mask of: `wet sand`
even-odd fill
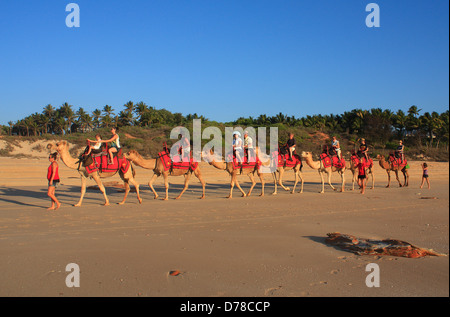
[[[169,201],[155,200],[147,184],[151,171],[136,167],[143,203],[139,204],[133,191],[124,206],[116,205],[123,198],[123,189],[106,186],[111,206],[102,206],[103,195],[94,188],[88,189],[82,207],[72,207],[80,196],[80,181],[76,171],[68,169],[60,162],[61,183],[56,192],[63,205],[58,211],[46,211],[51,202],[47,196],[46,169],[49,163],[45,158],[29,160],[3,157],[0,169],[0,245],[1,255],[0,296],[50,296],[55,297],[78,296],[222,297],[385,296],[449,296],[449,256],[413,259],[394,257],[360,256],[327,245],[324,241],[328,232],[347,233],[361,238],[398,239],[445,254],[449,252],[449,164],[429,162],[431,189],[419,189],[421,178],[420,162],[410,162],[410,187],[400,189],[393,178],[390,188],[386,188],[387,173],[375,164],[375,189],[368,188],[365,195],[351,190],[351,171],[346,172],[346,193],[334,192],[326,185],[324,194],[318,194],[321,186],[318,172],[305,165],[303,169],[304,192],[292,194],[279,188],[276,196],[271,195],[274,188],[271,175],[266,175],[265,197],[259,197],[262,188],[258,182],[250,197],[242,198],[236,187],[232,199],[225,199],[229,192],[229,176],[204,163],[200,165],[207,183],[205,200],[199,200],[202,186],[193,175],[189,188],[180,200],[174,200],[182,188],[183,177],[170,177]],[[64,282],[68,274],[65,269],[70,262],[80,266],[80,288],[68,288]],[[368,288],[365,283],[368,273],[365,269],[368,263],[377,263],[380,269],[380,288]],[[157,179],[155,188],[162,198],[164,192],[163,179]],[[286,172],[284,184],[291,187],[293,183],[293,172]],[[240,176],[243,189],[248,190],[250,184],[246,176]],[[120,181],[119,176],[104,180],[107,185]],[[176,269],[182,273],[173,277],[168,273]],[[332,184],[338,185],[339,177],[335,173]],[[87,186],[96,185],[91,179]]]

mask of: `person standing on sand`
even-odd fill
[[[358,185],[359,185],[361,190],[361,194],[364,194],[366,185],[366,179],[365,164],[362,162],[361,161],[358,165]]]
[[[50,207],[46,210],[56,210],[60,208],[61,204],[58,200],[55,195],[55,190],[57,185],[60,181],[58,170],[57,156],[56,152],[49,155],[50,165],[48,168],[47,178],[48,180],[48,195],[51,199],[52,203]]]
[[[423,163],[422,166],[423,172],[422,181],[420,187],[421,188],[422,188],[425,181],[426,180],[428,187],[428,189],[430,189],[430,185],[428,171],[428,167],[427,163]]]

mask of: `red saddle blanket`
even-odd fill
[[[397,158],[392,154],[390,154],[389,157],[389,161],[392,165],[395,168],[399,167],[402,168],[406,166],[407,165],[407,161],[406,159],[402,161],[401,158]]]
[[[231,161],[233,165],[233,169],[248,168],[255,168],[255,165],[258,169],[260,167],[262,163],[259,159],[258,157],[252,157],[248,158],[248,156],[244,156],[242,164],[240,164],[237,158],[231,154],[228,154],[227,159],[228,163],[229,162]]]
[[[104,173],[111,173],[119,171],[119,170],[126,174],[130,166],[130,162],[126,158],[117,156],[113,157],[113,163],[109,165],[109,156],[106,154],[98,156],[92,156],[93,163],[85,167],[89,175],[90,174],[97,171]]]
[[[286,154],[282,154],[277,151],[274,151],[272,154],[272,159],[275,160],[276,158],[278,165],[278,166],[289,167],[294,167],[299,164],[302,165],[302,163],[300,157],[296,154],[293,155],[293,159],[291,160],[288,153]]]
[[[345,159],[343,158],[340,159],[336,156],[334,156],[330,157],[327,153],[324,153],[320,154],[320,159],[322,162],[325,168],[332,166],[337,168],[341,168],[345,167]]]
[[[188,158],[186,157],[182,158],[181,155],[175,155],[173,159],[173,161],[170,157],[170,152],[164,150],[164,151],[158,153],[158,157],[161,158],[162,163],[163,161],[164,168],[166,171],[170,169],[179,169],[186,170],[186,171],[190,169],[193,171],[198,167],[198,162],[196,162],[193,158],[193,157]]]
[[[357,166],[361,163],[363,163],[365,166],[365,168],[369,168],[373,167],[373,160],[369,158],[368,162],[364,157],[360,159],[357,155],[352,155],[351,158],[352,163]]]

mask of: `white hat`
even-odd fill
[[[240,132],[236,131],[232,133],[234,134],[232,135],[234,135],[238,134],[236,135],[241,136]]]

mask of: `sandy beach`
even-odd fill
[[[410,187],[400,189],[394,178],[390,188],[386,188],[387,174],[375,162],[375,189],[368,188],[365,195],[351,189],[351,171],[346,171],[346,192],[334,192],[326,185],[324,194],[318,194],[321,186],[319,174],[307,165],[303,166],[304,192],[292,194],[279,188],[278,195],[271,195],[274,188],[271,174],[266,176],[265,197],[259,197],[262,186],[258,183],[250,197],[243,198],[235,187],[233,199],[225,199],[229,191],[229,175],[204,163],[200,164],[206,183],[206,199],[200,201],[201,185],[193,176],[189,188],[180,200],[174,200],[182,188],[183,177],[170,177],[169,201],[155,200],[148,186],[152,172],[136,166],[136,177],[139,182],[143,203],[139,204],[132,190],[125,205],[116,205],[123,198],[123,190],[112,185],[122,182],[118,176],[104,180],[111,206],[102,206],[103,200],[101,193],[93,187],[88,189],[82,207],[73,207],[80,195],[80,179],[77,172],[59,163],[62,183],[55,191],[63,206],[57,211],[47,211],[51,201],[47,196],[46,170],[48,165],[47,154],[43,152],[37,159],[2,158],[0,169],[0,242],[1,255],[0,296],[32,297],[36,296],[65,297],[76,296],[175,297],[288,297],[443,296],[449,296],[449,256],[414,259],[388,256],[361,256],[325,244],[326,233],[339,232],[363,238],[383,239],[394,238],[448,255],[449,249],[449,163],[429,162],[431,189],[419,189],[421,174],[420,162],[410,162]],[[65,281],[68,274],[65,269],[68,263],[77,263],[80,269],[80,287],[67,288]],[[368,263],[377,263],[380,269],[380,287],[367,287],[365,281],[368,274],[365,269]],[[162,198],[164,187],[161,177],[155,183],[155,188]],[[293,186],[293,172],[286,172],[284,184]],[[247,191],[251,184],[246,176],[240,176],[243,189]],[[335,173],[332,184],[338,185],[340,178]],[[179,275],[171,276],[170,271],[179,271]],[[87,186],[95,186],[91,179]]]

